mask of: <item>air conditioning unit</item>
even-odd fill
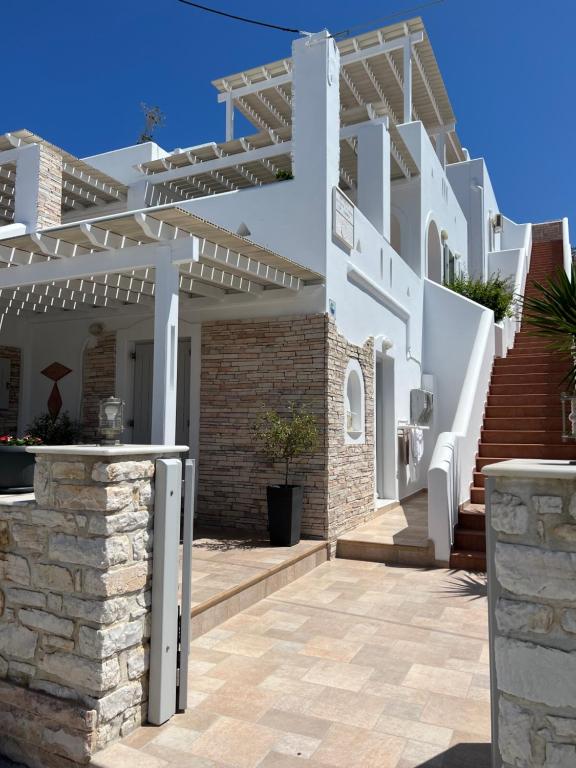
[[[503,223],[503,217],[501,213],[496,213],[498,214],[495,214],[492,221],[494,232],[497,233],[502,231]]]

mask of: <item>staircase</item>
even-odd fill
[[[559,396],[563,388],[560,382],[568,370],[569,362],[556,352],[549,351],[548,342],[537,336],[523,323],[506,358],[495,358],[469,501],[460,507],[449,567],[472,570],[486,570],[485,501],[483,466],[514,458],[545,459],[576,459],[576,445],[562,442],[561,407]],[[563,264],[563,247],[561,239],[533,242],[530,267],[525,290],[526,296],[534,296],[537,292],[532,281],[542,281],[553,274]]]

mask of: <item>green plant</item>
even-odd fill
[[[293,174],[290,170],[286,170],[280,169],[275,174],[277,180],[290,180],[294,178]]]
[[[445,287],[481,305],[493,310],[496,323],[500,322],[506,317],[512,317],[514,313],[515,297],[511,279],[502,277],[498,274],[492,274],[485,282],[480,279],[470,277],[466,275],[457,276],[453,280],[445,282]]]
[[[566,381],[573,389],[576,385],[576,266],[573,262],[570,276],[561,268],[544,283],[534,281],[533,285],[540,291],[540,295],[525,297],[522,303],[523,309],[523,319],[535,329],[534,334],[549,338],[551,348],[571,356],[572,365],[568,373],[562,381]]]
[[[139,136],[137,142],[139,144],[154,141],[154,131],[158,128],[165,126],[166,119],[164,114],[158,106],[149,106],[143,102],[139,105],[145,117],[145,125],[143,130]]]
[[[287,486],[291,464],[294,458],[314,451],[319,441],[319,434],[316,417],[291,402],[288,415],[284,417],[274,410],[270,409],[261,414],[254,427],[254,434],[257,440],[262,443],[266,454],[275,461],[283,461],[285,465],[285,482]]]
[[[77,443],[81,436],[81,429],[79,424],[71,419],[67,411],[54,418],[48,413],[37,416],[28,427],[29,435],[40,439],[45,445],[67,445]]]

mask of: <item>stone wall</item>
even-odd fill
[[[329,538],[333,539],[364,522],[375,514],[375,483],[374,384],[375,374],[373,341],[369,340],[363,347],[352,345],[339,333],[334,322],[330,321],[328,325],[327,346],[327,394],[328,438],[328,492],[327,509]],[[350,359],[357,359],[362,370],[365,390],[365,442],[357,445],[346,444],[344,431],[345,417],[344,391],[346,370]]]
[[[57,456],[44,454],[37,457],[35,484],[36,503],[24,502],[0,507],[0,736],[0,752],[32,766],[61,768],[87,763],[93,752],[142,723],[146,717],[149,623],[154,461],[148,457]]]
[[[0,434],[16,434],[18,427],[19,397],[21,370],[21,349],[14,347],[0,345],[0,358],[7,359],[10,361],[9,399],[9,405],[8,409],[4,411],[0,411]]]
[[[198,515],[199,522],[213,526],[247,527],[262,530],[266,528],[266,485],[282,481],[282,465],[272,464],[255,444],[251,428],[263,408],[273,408],[286,413],[291,402],[303,405],[317,417],[321,440],[316,455],[303,457],[295,462],[292,481],[305,486],[303,534],[310,537],[332,538],[374,514],[374,454],[373,413],[374,369],[373,346],[371,342],[360,348],[350,344],[338,333],[335,323],[324,314],[265,319],[206,323],[202,327],[202,346]],[[344,441],[344,377],[349,358],[358,358],[363,370],[366,389],[366,444],[346,445]]]
[[[100,401],[115,394],[116,338],[116,333],[106,333],[97,338],[96,346],[85,348],[83,363],[83,382],[82,415],[81,419],[84,438],[89,441],[98,437],[98,417]]]
[[[326,485],[327,481],[325,399],[326,316],[316,315],[252,320],[221,321],[202,324],[200,419],[199,484],[197,507],[199,522],[213,526],[248,527],[262,530],[266,528],[266,485],[283,482],[283,467],[270,462],[255,445],[252,428],[258,416],[264,409],[271,408],[287,412],[291,401],[303,406],[317,417],[321,438],[318,452],[295,462],[291,481],[305,485],[303,533],[321,538],[326,537]]]
[[[529,768],[574,768],[576,764],[576,468],[566,469],[564,478],[528,477],[529,469],[523,470],[521,477],[489,477],[487,493],[489,500],[489,585],[490,589],[494,766]],[[487,472],[505,471],[499,463]]]
[[[38,196],[37,229],[39,230],[60,225],[62,216],[62,156],[58,152],[43,145],[39,145],[40,157]]]

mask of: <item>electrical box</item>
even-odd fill
[[[410,420],[411,424],[419,426],[429,426],[432,420],[434,396],[431,391],[423,389],[413,389],[410,393]]]
[[[0,411],[4,410],[8,410],[9,406],[10,388],[10,383],[11,363],[9,359],[4,358],[0,358]]]

